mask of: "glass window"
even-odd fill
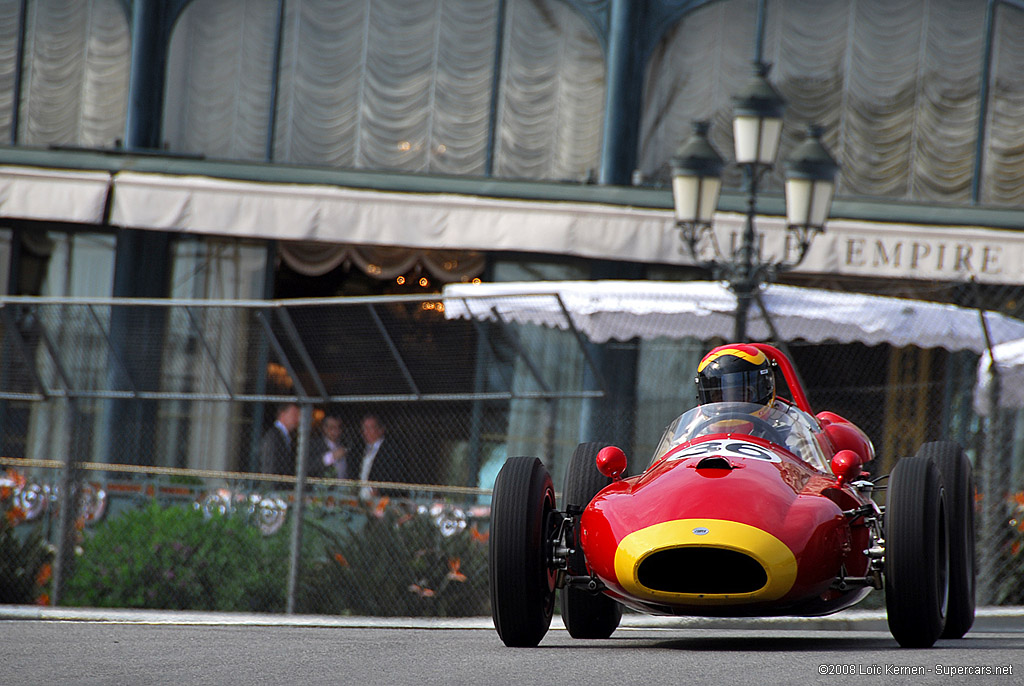
[[[222,396],[239,391],[243,379],[238,373],[255,354],[250,348],[251,338],[247,333],[248,313],[242,309],[179,306],[168,310],[160,383],[162,391],[178,391]],[[250,409],[239,403],[191,400],[187,401],[161,401],[153,461],[156,465],[230,471],[240,468],[240,455],[244,449]],[[175,242],[172,272],[171,297],[180,300],[261,300],[266,269],[267,247],[259,242],[200,237],[186,237]]]
[[[36,0],[26,3],[0,1],[0,132],[5,132],[4,140],[27,145],[68,145],[111,148],[124,137],[130,64],[130,37],[124,2],[117,0],[87,0],[72,2],[65,0]],[[19,130],[12,133],[18,32],[22,20],[25,27],[24,64],[20,86]],[[20,7],[25,7],[25,17],[20,15]]]
[[[50,231],[47,236],[52,245],[52,249],[41,291],[42,296],[93,297],[109,297],[112,292],[116,238],[109,234],[82,233],[76,234]]]
[[[10,265],[12,251],[11,247],[12,233],[10,229],[0,229],[0,295],[9,293]]]
[[[272,117],[277,0],[227,3],[219,0],[195,0],[186,7],[171,39],[163,128],[171,150],[214,157],[368,169],[454,174],[579,180],[599,164],[604,98],[604,62],[599,43],[586,21],[567,4],[556,0],[435,0],[419,2],[392,0],[306,0],[286,3],[275,113]],[[500,8],[505,7],[504,35],[498,35]],[[271,150],[267,149],[271,118],[275,120]]]
[[[779,160],[784,160],[804,136],[809,122],[825,126],[824,142],[841,164],[838,194],[924,201],[969,202],[977,138],[982,128],[980,99],[986,46],[986,3],[945,0],[908,2],[825,0],[814,3],[814,13],[803,0],[778,0],[766,4],[762,60],[773,65],[768,78],[788,102]],[[701,3],[665,35],[648,65],[638,166],[646,177],[667,181],[669,158],[687,136],[691,122],[710,119],[712,143],[727,157],[732,158],[732,99],[751,78],[757,28],[757,3],[740,0]],[[1003,3],[995,14],[992,73],[985,159],[986,178],[999,179],[982,185],[992,201],[1020,203],[1024,195],[1024,178],[1019,165],[1020,95],[1024,71],[1018,39],[1024,23],[1024,13]],[[724,178],[727,187],[740,188],[741,174],[733,164]],[[777,165],[767,186],[781,191],[782,165]],[[891,31],[900,26],[898,40]]]

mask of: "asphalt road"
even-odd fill
[[[735,628],[653,623],[622,627],[607,641],[577,641],[555,627],[537,649],[506,649],[485,621],[411,622],[269,623],[273,619],[243,621],[230,617],[220,624],[215,617],[125,615],[100,618],[0,619],[0,683],[22,686],[65,684],[247,684],[457,685],[462,684],[795,684],[1024,684],[1024,626],[1014,626],[1017,621],[979,622],[977,628],[960,641],[941,641],[930,650],[900,650],[887,632],[869,621],[853,629],[827,628],[737,624]],[[1009,669],[1010,674],[958,674],[954,671],[977,668]]]

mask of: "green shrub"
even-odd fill
[[[399,506],[368,513],[365,526],[345,526],[339,530],[314,521],[306,528],[307,536],[320,551],[317,556],[304,558],[297,608],[300,612],[381,616],[473,616],[489,614],[486,538],[473,527],[446,536],[429,513],[410,513]]]
[[[287,537],[279,536],[266,539],[240,515],[217,515],[207,518],[196,508],[177,506],[164,508],[154,502],[145,509],[130,511],[101,523],[83,543],[83,550],[68,581],[62,604],[81,606],[229,611],[280,611],[284,609],[287,573]]]

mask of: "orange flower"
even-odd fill
[[[21,507],[13,506],[6,513],[6,517],[10,525],[16,525],[24,519],[24,512]]]
[[[485,534],[480,532],[475,525],[470,529],[471,537],[478,542],[483,543],[487,543],[490,534]]]
[[[0,500],[6,500],[11,498],[13,494],[13,489],[9,486],[4,486],[0,487]]]
[[[1015,502],[1020,506],[1024,507],[1024,492],[1017,492],[1014,496]]]
[[[434,597],[434,591],[427,587],[422,587],[417,584],[411,584],[408,588],[409,591],[415,593],[421,597],[429,598]]]
[[[381,518],[385,513],[391,499],[387,496],[385,496],[380,498],[376,505],[374,509],[374,514],[377,518]]]
[[[465,575],[460,572],[461,562],[460,558],[450,558],[448,561],[449,572],[446,576],[447,579],[460,582],[464,582],[468,579]]]
[[[342,555],[343,554],[339,552],[334,554],[334,560],[342,567],[348,567],[349,565],[348,560]]]
[[[14,483],[15,488],[20,489],[24,488],[26,481],[24,477],[19,473],[13,470],[8,469],[7,472],[7,478]]]
[[[1015,556],[1020,553],[1021,549],[1021,541],[1014,541],[1011,546],[1011,553]]]
[[[49,581],[52,575],[52,566],[48,563],[44,563],[39,570],[36,577],[36,585],[42,587]]]
[[[36,602],[37,605],[46,606],[50,605],[50,598],[48,594],[42,593],[37,597]]]

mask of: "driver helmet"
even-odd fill
[[[700,405],[722,402],[757,404],[767,408],[773,405],[775,398],[775,377],[772,363],[763,351],[752,345],[744,344],[731,344],[716,348],[707,354],[699,363],[695,380],[697,387],[697,400]]]

